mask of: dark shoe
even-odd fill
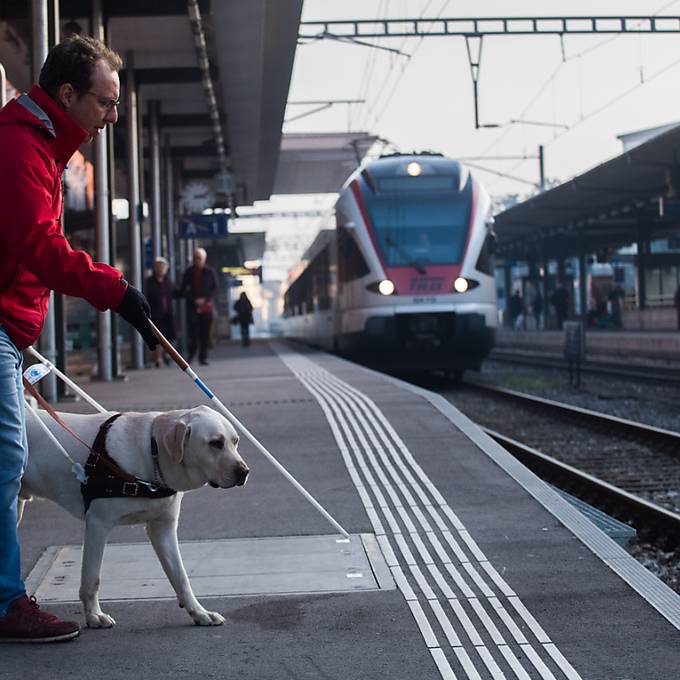
[[[209,365],[209,361],[206,359],[201,359],[203,360],[199,360],[200,365],[206,366]]]
[[[79,636],[80,628],[78,623],[70,621],[62,621],[53,615],[41,610],[34,597],[29,597],[25,595],[11,604],[5,616],[0,619],[0,642],[33,643],[43,643],[69,640]]]

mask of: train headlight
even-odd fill
[[[392,295],[394,293],[395,289],[394,283],[390,279],[386,279],[379,282],[378,287],[378,292],[383,295],[386,296]]]
[[[469,287],[469,283],[468,280],[462,277],[457,277],[454,281],[454,287],[455,291],[459,293],[463,293],[467,291]]]
[[[409,176],[415,177],[420,175],[422,171],[422,166],[417,162],[413,161],[407,164],[407,172]]]

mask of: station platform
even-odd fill
[[[297,678],[374,680],[540,678],[546,680],[645,680],[676,677],[680,661],[680,598],[441,397],[326,354],[280,341],[257,341],[248,348],[221,344],[213,350],[209,367],[195,367],[207,384],[268,449],[352,536],[349,544],[245,438],[239,448],[252,470],[247,486],[223,491],[207,487],[185,494],[180,525],[181,548],[195,592],[205,606],[226,616],[224,627],[197,628],[178,606],[149,550],[142,527],[120,527],[113,532],[104,559],[101,606],[118,621],[112,630],[84,630],[77,641],[56,645],[3,645],[0,678],[234,678],[258,680]],[[46,500],[28,505],[20,531],[27,584],[46,608],[62,616],[82,618],[76,598],[82,524]],[[174,366],[129,373],[127,382],[81,383],[92,396],[111,410],[167,410],[204,404],[201,393]],[[59,410],[90,411],[85,403],[60,403]]]
[[[651,331],[585,329],[585,359],[595,361],[658,363],[680,368],[680,331]],[[495,349],[499,351],[514,351],[558,357],[562,357],[564,353],[564,332],[559,330],[513,330],[506,328],[497,328]]]

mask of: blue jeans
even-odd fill
[[[25,586],[21,577],[20,560],[20,551],[17,532],[17,501],[21,483],[21,478],[26,464],[28,448],[26,434],[22,379],[22,355],[4,330],[0,325],[0,617],[5,615],[10,604],[25,593]]]

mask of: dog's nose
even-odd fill
[[[249,469],[245,462],[241,461],[238,465],[235,472],[236,480],[236,485],[241,486],[245,484],[250,470]]]

